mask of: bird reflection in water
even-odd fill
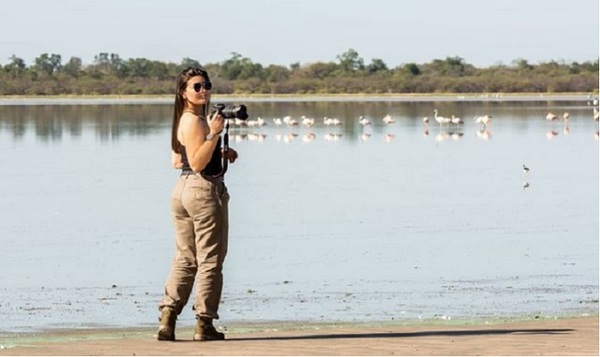
[[[438,133],[435,138],[436,143],[439,143],[444,141],[448,139],[450,136],[447,132],[443,131],[443,132]]]
[[[258,133],[249,133],[247,139],[248,137],[248,141],[264,142],[265,141],[267,136],[266,134]]]
[[[552,140],[553,139],[560,134],[555,130],[551,130],[546,133],[546,137],[548,140]]]
[[[457,141],[461,139],[464,135],[465,134],[459,131],[455,131],[457,132],[451,132],[450,135],[452,139],[452,140]]]
[[[290,143],[294,141],[297,138],[298,134],[297,133],[289,132],[283,137],[283,141],[286,143]]]
[[[324,136],[324,138],[325,140],[331,142],[336,142],[340,140],[342,136],[342,134],[340,133],[329,133]]]
[[[309,143],[313,141],[316,137],[315,133],[309,132],[305,134],[304,134],[302,138],[302,141],[305,143]]]
[[[492,133],[489,129],[485,128],[477,131],[477,137],[485,141],[490,140],[492,137]]]

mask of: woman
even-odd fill
[[[171,196],[171,210],[175,232],[176,254],[165,287],[164,297],[158,306],[161,312],[158,340],[175,340],[175,321],[189,299],[195,281],[196,293],[193,307],[197,320],[193,340],[224,340],[224,335],[216,330],[212,321],[218,318],[218,310],[222,289],[222,266],[227,251],[228,231],[228,207],[229,195],[222,179],[222,155],[220,134],[224,126],[224,119],[219,113],[207,114],[210,103],[210,91],[212,86],[207,72],[199,68],[188,68],[180,73],[177,79],[171,142],[173,167],[183,170]],[[235,150],[229,148],[227,160],[232,163],[236,160],[238,155]]]

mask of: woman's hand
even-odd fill
[[[208,117],[208,123],[211,134],[212,133],[215,135],[219,135],[223,129],[224,127],[224,119],[222,115],[217,112],[216,111],[213,115]]]
[[[229,148],[228,151],[228,156],[227,158],[230,163],[234,163],[237,159],[238,158],[238,154],[236,150],[232,148]],[[223,149],[222,152],[222,156],[225,154]]]

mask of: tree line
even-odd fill
[[[499,64],[479,69],[458,56],[432,60],[427,63],[407,63],[391,68],[381,59],[373,58],[369,64],[352,48],[336,57],[336,61],[304,64],[296,63],[286,66],[272,64],[265,66],[237,53],[232,53],[230,58],[218,63],[200,63],[197,59],[185,58],[179,63],[162,62],[143,58],[122,59],[118,54],[100,53],[94,57],[93,63],[84,65],[80,57],[72,57],[64,63],[61,55],[44,53],[37,57],[32,65],[27,66],[23,59],[15,55],[11,56],[8,63],[0,67],[0,95],[160,95],[173,94],[176,77],[181,70],[190,66],[204,67],[212,77],[213,93],[238,95],[259,94],[363,94],[452,93],[533,93],[598,92],[599,82],[599,59],[581,63],[575,62],[570,63],[551,61],[533,64],[522,58],[516,59],[509,65]]]

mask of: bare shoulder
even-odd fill
[[[180,125],[196,125],[200,123],[201,122],[200,117],[192,113],[188,112],[184,112],[181,117],[180,120]]]

